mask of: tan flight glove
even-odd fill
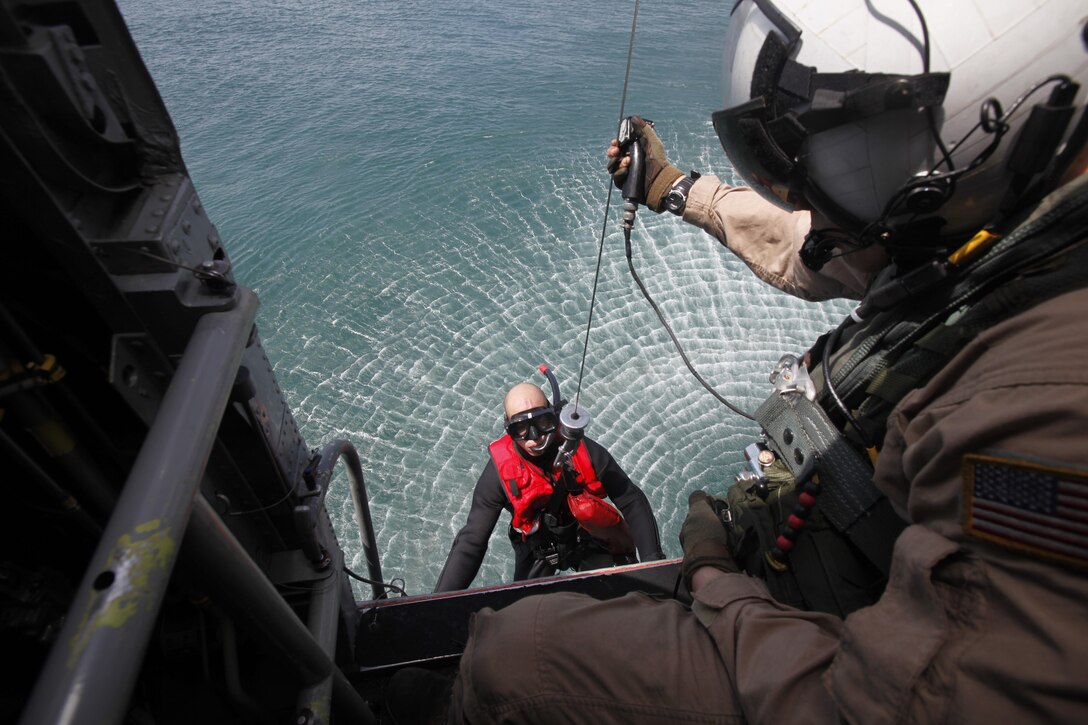
[[[664,199],[675,182],[684,175],[680,169],[670,163],[662,143],[652,126],[652,122],[648,122],[638,116],[631,116],[631,122],[644,153],[645,199],[641,201],[653,211],[659,213],[664,210]],[[628,169],[619,167],[621,156],[609,160],[608,168],[617,187],[621,189]]]

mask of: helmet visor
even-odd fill
[[[730,19],[726,52],[723,63],[724,109],[712,114],[713,125],[724,150],[738,175],[755,190],[771,202],[792,211],[800,197],[797,191],[803,182],[803,166],[795,162],[808,133],[792,114],[786,117],[786,111],[803,98],[783,96],[779,86],[784,68],[798,47],[801,33],[769,0],[747,0],[736,5]]]
[[[765,121],[768,110],[766,99],[759,97],[735,107],[718,111],[712,114],[713,127],[725,152],[737,173],[766,199],[783,208],[792,211],[800,196],[794,191],[798,186],[798,167],[790,157],[786,155],[769,133]]]
[[[837,226],[858,233],[880,217],[886,201],[921,171],[932,166],[929,136],[936,136],[934,116],[920,111],[941,108],[950,81],[948,72],[898,73],[868,72],[827,47],[827,37],[817,33],[806,53],[801,30],[770,0],[740,0],[731,15],[723,62],[723,109],[711,115],[715,131],[737,174],[765,199],[787,210],[813,209]],[[904,153],[883,150],[885,145],[902,142]]]

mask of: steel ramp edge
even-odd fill
[[[559,592],[577,592],[602,600],[620,597],[636,591],[658,598],[673,598],[690,605],[690,596],[679,580],[681,559],[671,559],[466,590],[360,602],[356,642],[356,676],[381,676],[407,665],[439,667],[455,663],[464,649],[471,615],[484,608],[500,609],[528,596]]]

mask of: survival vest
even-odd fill
[[[546,476],[540,468],[525,461],[516,450],[516,443],[506,434],[488,446],[504,490],[513,508],[511,527],[526,537],[540,530],[544,515],[555,492],[556,482],[560,480],[560,470],[553,471],[551,477]],[[594,469],[584,442],[581,442],[572,457],[575,476],[575,490],[566,492],[566,506],[580,526],[614,554],[634,553],[635,549],[628,525],[614,506],[604,500],[607,494]]]
[[[842,615],[877,601],[884,589],[895,541],[905,524],[872,482],[873,460],[883,439],[889,414],[908,393],[924,385],[980,332],[1045,300],[1088,285],[1088,186],[1087,182],[1048,211],[1020,225],[951,275],[930,279],[922,291],[872,304],[882,291],[903,283],[903,277],[875,281],[863,304],[870,307],[861,322],[851,317],[816,343],[809,355],[813,361],[827,360],[834,394],[824,385],[824,362],[811,365],[812,400],[799,385],[777,390],[755,413],[769,448],[777,455],[759,489],[742,481],[730,489],[728,499],[738,524],[737,559],[748,572],[764,577],[774,597],[794,606]]]

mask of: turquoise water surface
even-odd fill
[[[534,367],[545,360],[557,371],[565,397],[575,397],[609,183],[602,156],[619,116],[634,2],[397,0],[241,0],[123,0],[119,4],[178,128],[187,165],[206,208],[216,222],[240,280],[260,294],[259,328],[270,358],[310,447],[348,438],[361,452],[386,578],[401,577],[410,594],[430,591],[467,509],[489,442],[501,433],[501,397],[510,384],[527,379],[545,383]],[[612,198],[580,402],[594,416],[588,434],[606,445],[646,492],[657,514],[667,555],[681,554],[677,536],[693,488],[722,491],[742,464],[741,450],[759,431],[708,395],[687,370],[626,269],[616,195]],[[752,411],[769,389],[767,373],[783,352],[799,352],[847,310],[845,303],[816,306],[787,297],[757,280],[715,240],[675,218],[642,210],[633,236],[635,265],[702,375],[740,406]],[[642,2],[625,110],[654,119],[673,160],[682,167],[732,178],[708,119],[718,106],[720,50],[731,2]],[[350,497],[341,484],[330,495],[331,513],[352,567],[364,571]],[[501,524],[476,585],[509,581],[513,558]]]

